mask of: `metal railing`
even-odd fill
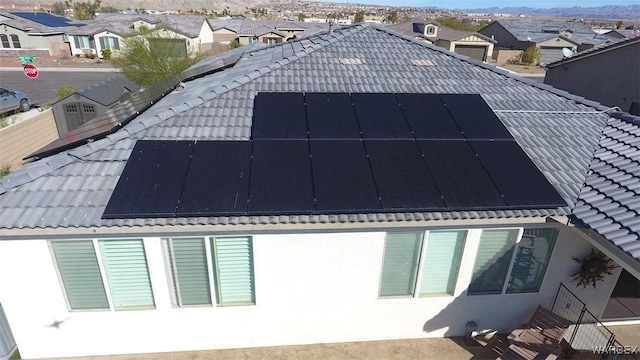
[[[584,303],[563,284],[560,285],[551,310],[555,314],[567,319],[573,323],[565,334],[564,339],[568,342],[568,346],[565,357],[575,359],[630,359],[639,360],[638,353],[633,354],[634,349],[626,348],[616,341],[615,334],[605,326],[589,311]]]

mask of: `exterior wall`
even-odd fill
[[[273,33],[269,32],[271,33],[268,33],[258,36],[258,42],[263,42],[263,43],[268,40],[265,39],[279,39],[278,42],[282,42],[285,41],[285,38],[277,34]]]
[[[163,257],[161,239],[149,237],[144,242],[156,309],[131,311],[68,311],[49,248],[46,240],[0,240],[0,296],[23,358],[36,358],[212,349],[449,336],[463,335],[466,321],[475,320],[481,330],[493,329],[505,332],[526,321],[538,304],[551,308],[560,281],[567,283],[578,265],[571,258],[588,253],[590,246],[570,230],[562,228],[539,293],[466,296],[466,289],[470,281],[481,230],[469,230],[454,296],[415,298],[378,298],[385,238],[385,232],[359,232],[253,235],[256,306],[172,308]],[[601,313],[615,281],[611,275],[596,289],[586,288],[579,294],[595,314]]]
[[[525,50],[520,47],[521,45],[514,36],[501,25],[496,22],[494,22],[479,30],[478,32],[484,35],[497,41],[497,46],[501,48],[512,49],[518,49]]]
[[[14,48],[11,39],[9,39],[11,47],[9,49],[0,47],[0,49],[5,51],[10,49],[15,51],[19,49],[27,50],[46,50],[48,55],[56,54],[52,43],[64,42],[63,36],[62,34],[48,35],[37,35],[31,36],[21,30],[8,26],[0,26],[0,34],[6,34],[7,36],[14,35],[18,36],[20,44],[20,48]]]
[[[640,78],[640,63],[637,58],[640,51],[640,42],[635,44],[614,50],[601,53],[597,55],[582,58],[556,66],[547,70],[544,83],[599,102],[608,106],[618,106],[624,111],[628,111],[632,102],[640,102],[640,88],[637,81],[629,81]]]
[[[234,32],[233,31],[223,28],[217,30],[213,32],[212,37],[214,42],[226,42],[226,41],[230,42],[237,38],[239,36]]]
[[[494,47],[493,57],[496,61],[497,66],[498,65],[503,65],[509,63],[509,61],[515,59],[519,59],[523,51],[521,50],[513,50],[497,49],[497,51]]]
[[[569,48],[573,50],[577,50],[577,45],[573,43],[559,37],[555,38],[544,41],[537,43],[538,47],[556,47],[565,48],[563,47]]]
[[[100,42],[100,38],[105,37],[113,37],[118,38],[119,45],[120,49],[122,49],[123,43],[123,39],[120,35],[114,34],[108,31],[104,31],[106,32],[101,32],[94,35],[95,47],[95,52],[101,59],[102,57],[102,53],[103,49]],[[112,50],[112,53],[116,51],[118,50]]]
[[[58,138],[58,133],[56,129],[55,121],[51,110],[49,109],[29,119],[14,124],[0,130],[0,167],[8,165],[12,168],[18,168],[22,163],[24,157],[38,150]]]
[[[213,43],[213,32],[210,26],[206,20],[203,23],[200,31],[198,37],[202,45],[207,44]]]

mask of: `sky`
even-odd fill
[[[639,0],[544,0],[540,1],[522,0],[437,0],[439,1],[428,0],[337,0],[338,2],[361,3],[367,3],[384,5],[403,6],[426,7],[435,7],[449,9],[469,9],[495,7],[523,7],[542,8],[565,7],[572,7],[576,6],[585,7],[598,7],[606,5],[636,5],[640,4]]]

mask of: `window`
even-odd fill
[[[223,237],[219,238],[211,238],[212,260],[213,267],[217,301],[217,305],[240,305],[255,304],[252,240],[250,237]]]
[[[89,36],[76,36],[74,37],[75,41],[75,44],[76,48],[81,49],[90,49],[90,41]]]
[[[10,44],[8,36],[4,34],[0,34],[0,39],[3,48],[10,48]]]
[[[427,26],[425,31],[426,35],[431,35],[435,34],[435,28],[436,30],[435,26]]]
[[[108,49],[119,50],[119,39],[116,37],[100,37],[99,39],[101,48],[104,49]]]
[[[514,293],[535,292],[539,291],[547,267],[558,235],[558,230],[553,228],[540,228],[536,229],[525,229],[518,246],[507,289],[507,293]]]
[[[149,38],[148,40],[151,51],[161,54],[168,57],[174,56],[177,57],[187,57],[187,45],[185,39],[159,38]]]
[[[93,241],[88,240],[84,241],[60,241],[52,242],[51,246],[57,263],[57,267],[70,308],[75,310],[98,309],[108,309],[109,307],[104,286],[95,251]]]
[[[453,295],[467,231],[429,231],[423,244],[423,232],[388,233],[386,238],[380,292],[380,297],[395,296],[415,296],[416,291],[420,296]]]
[[[484,230],[481,235],[480,242],[474,265],[472,280],[468,290],[468,294],[493,294],[535,292],[539,291],[559,231],[554,228],[530,228],[528,229]]]
[[[466,231],[431,231],[428,236],[421,275],[420,295],[453,295],[465,241],[466,235]]]
[[[165,255],[169,272],[169,279],[173,305],[179,306],[202,305],[206,305],[211,304],[211,298],[205,242],[203,238],[183,238],[181,239],[164,239]]]
[[[102,240],[54,241],[50,243],[52,251],[70,310],[86,310],[105,309],[126,310],[151,309],[155,308],[143,243],[142,239],[119,239],[115,240]]]
[[[250,44],[254,43],[258,41],[258,38],[254,36],[252,37],[247,38],[249,39],[249,44]]]
[[[83,114],[84,113],[95,113],[95,106],[91,104],[84,104],[83,102],[82,107]]]
[[[14,48],[21,48],[20,40],[19,39],[18,35],[13,34],[11,35],[10,35],[13,45]]]

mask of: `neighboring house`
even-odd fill
[[[67,41],[67,31],[82,27],[86,24],[72,21],[63,17],[43,12],[0,12],[0,54],[31,55],[69,55],[70,51]]]
[[[599,102],[610,107],[618,107],[626,112],[630,112],[635,115],[640,115],[640,86],[637,80],[640,79],[640,37],[620,41],[604,47],[582,52],[570,57],[548,64],[544,83]]]
[[[531,46],[535,46],[540,49],[541,55],[539,63],[547,64],[562,58],[564,47],[574,52],[578,52],[605,44],[615,39],[606,35],[598,34],[586,25],[580,22],[566,21],[567,22],[549,21],[496,20],[477,32],[497,41],[497,47],[502,49],[525,50]]]
[[[468,322],[474,321],[480,331],[508,332],[524,322],[539,304],[550,309],[561,283],[568,283],[596,316],[602,314],[622,268],[640,279],[639,203],[638,199],[640,118],[607,111],[602,105],[377,26],[362,24],[270,46],[258,43],[207,59],[183,75],[136,94],[84,132],[74,131],[34,156],[35,160],[0,181],[0,296],[23,358],[42,358],[179,351],[453,336],[464,336]],[[571,278],[580,266],[574,261],[594,248],[601,250],[620,266],[594,287],[572,287]]]
[[[53,104],[52,108],[58,131],[60,137],[79,127],[88,121],[98,116],[103,114],[109,109],[117,106],[120,100],[129,96],[140,88],[137,84],[123,77],[115,77],[87,88],[81,89],[58,101]]]
[[[0,306],[0,360],[9,360],[16,349],[16,343],[10,328],[5,314],[1,303]]]
[[[389,28],[418,39],[423,39],[433,44],[480,61],[489,61],[492,55],[494,46],[496,41],[476,32],[456,30],[443,26],[435,22],[406,22],[389,26]]]
[[[196,54],[209,49],[213,42],[213,32],[204,16],[182,15],[161,15],[139,14],[133,15],[110,13],[99,14],[94,20],[87,21],[88,26],[68,32],[72,55],[81,55],[89,51],[102,57],[102,50],[106,48],[116,51],[121,50],[123,39],[127,36],[145,29],[150,30],[153,36],[170,41],[176,41],[184,44],[183,53]]]
[[[213,29],[214,42],[219,43],[229,43],[236,39],[243,45],[251,44],[255,42],[260,42],[270,45],[280,43],[292,39],[306,37],[328,30],[330,25],[329,23],[323,24],[298,21],[234,20],[230,20],[208,19],[209,23]]]

